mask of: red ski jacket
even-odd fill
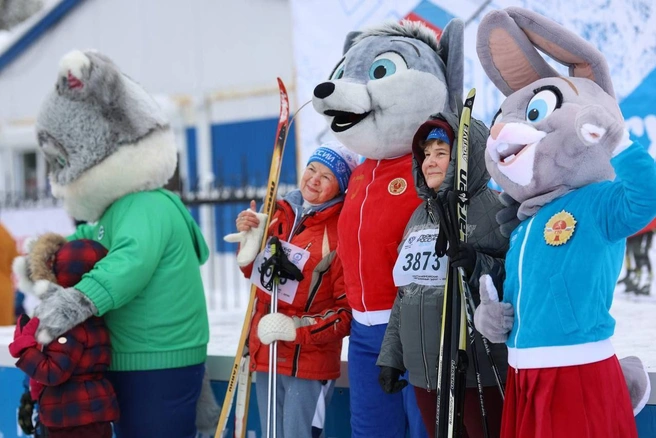
[[[109,368],[111,358],[109,333],[102,318],[92,317],[59,337],[41,350],[35,346],[25,350],[15,365],[22,370],[31,378],[44,385],[39,401],[40,421],[47,427],[75,427],[97,422],[116,421],[119,417],[119,410],[115,392],[109,380],[104,377],[104,372]]]
[[[405,228],[413,212],[421,202],[416,192],[412,170],[412,153],[398,158],[383,160],[366,160],[354,170],[351,176],[344,206],[339,222],[339,255],[344,267],[344,276],[348,301],[353,311],[353,318],[360,323],[366,325],[387,324],[397,291],[393,281],[392,271],[398,255],[398,247],[402,239]]]
[[[269,234],[310,252],[310,257],[303,269],[304,278],[300,283],[292,304],[279,300],[278,311],[305,323],[315,322],[298,328],[296,340],[292,342],[278,342],[278,374],[316,380],[336,379],[340,374],[340,360],[342,339],[350,333],[351,313],[345,295],[342,265],[336,253],[337,241],[337,221],[343,205],[341,201],[318,212],[305,215],[294,227],[296,217],[293,209],[287,201],[283,200],[277,203],[276,211],[270,221]],[[251,356],[251,371],[268,371],[269,348],[261,343],[257,335],[257,327],[261,318],[270,312],[271,294],[258,288],[256,308],[251,325],[249,339],[249,349]],[[252,264],[242,269],[246,277],[250,279]]]

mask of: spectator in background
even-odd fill
[[[14,309],[15,295],[15,291],[11,277],[12,273],[12,265],[13,259],[19,255],[17,249],[15,240],[7,230],[0,223],[0,326],[14,325],[15,320]]]
[[[653,278],[650,254],[654,230],[656,227],[656,218],[647,227],[635,234],[627,238],[626,243],[625,268],[625,277],[619,280],[617,284],[624,284],[624,293],[634,294],[638,296],[649,296],[651,293],[651,286]]]

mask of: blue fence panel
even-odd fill
[[[213,125],[211,129],[212,157],[212,168],[218,185],[237,187],[254,186],[265,186],[268,177],[278,118],[263,119]],[[238,212],[248,207],[248,202],[238,204],[215,206],[216,246],[218,252],[236,252],[236,244],[230,244],[223,241],[223,235],[235,231],[234,221]],[[296,184],[296,143],[294,126],[289,133],[282,164],[280,183]],[[261,200],[257,200],[259,209]]]

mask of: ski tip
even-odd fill
[[[279,87],[280,99],[280,112],[279,123],[283,123],[288,121],[289,115],[289,101],[288,96],[285,85],[281,78],[278,77],[277,79]]]
[[[472,88],[469,92],[465,100],[464,107],[469,108],[473,107],[473,103],[476,96],[476,89]]]
[[[277,80],[280,91],[285,93],[286,95],[287,93],[287,91],[284,83],[281,78],[277,77]]]

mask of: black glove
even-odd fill
[[[504,208],[498,211],[495,217],[500,229],[500,232],[504,237],[509,238],[513,230],[519,225],[520,221],[517,216],[518,211],[520,204],[511,197],[511,196],[504,192],[499,195],[499,200],[504,206]]]
[[[379,384],[385,393],[390,394],[398,393],[399,392],[408,385],[407,380],[399,380],[399,378],[403,373],[402,371],[395,368],[386,366],[382,366],[378,379]]]
[[[35,403],[32,399],[29,390],[22,394],[20,401],[18,412],[18,423],[22,431],[27,435],[33,435],[35,432],[35,428],[32,419],[34,408]]]
[[[450,247],[447,253],[451,266],[460,268],[463,268],[467,276],[470,277],[474,270],[476,265],[477,257],[476,251],[471,244],[459,242],[455,250],[452,251]]]

